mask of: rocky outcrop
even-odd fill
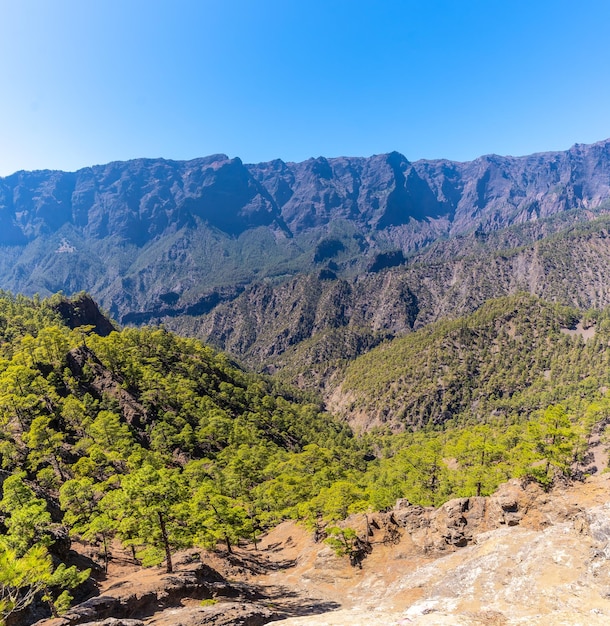
[[[66,359],[67,366],[74,377],[81,381],[86,391],[92,394],[94,398],[102,399],[105,395],[117,400],[122,414],[126,421],[143,437],[143,426],[148,422],[148,416],[145,409],[132,394],[123,387],[123,380],[105,367],[92,350],[83,345],[68,352]],[[84,373],[84,368],[88,368],[88,375]]]
[[[243,602],[224,602],[203,607],[178,607],[159,611],[153,619],[155,626],[261,626],[284,616],[261,603]],[[86,622],[81,626],[145,626],[151,622],[147,620],[107,618],[101,621]],[[63,626],[58,621],[57,626]]]
[[[384,527],[388,527],[388,522],[406,531],[415,545],[426,553],[432,550],[443,550],[453,547],[463,547],[471,543],[478,534],[504,526],[518,526],[533,504],[545,500],[544,493],[536,483],[523,483],[517,479],[502,485],[496,493],[488,497],[473,497],[453,499],[438,508],[414,506],[403,500],[399,501],[387,520],[382,521]]]
[[[371,546],[378,544],[397,544],[406,537],[412,549],[425,554],[431,554],[464,547],[473,543],[478,535],[498,528],[519,526],[533,507],[543,511],[548,504],[548,495],[535,483],[514,479],[504,484],[491,496],[469,497],[452,499],[438,508],[413,505],[403,499],[399,500],[391,511],[363,516],[354,516],[345,523],[357,529],[360,540],[367,540]],[[564,520],[578,511],[571,509],[557,513],[554,522]]]
[[[109,335],[115,328],[112,323],[100,310],[96,302],[87,294],[80,294],[71,299],[63,299],[53,306],[65,322],[68,327],[73,329],[83,326],[93,326],[92,331],[103,337]]]
[[[227,625],[259,626],[277,618],[279,614],[254,601],[256,593],[246,585],[230,584],[216,571],[204,563],[196,561],[190,564],[181,563],[175,573],[159,576],[143,576],[119,581],[110,587],[102,594],[91,598],[73,607],[60,618],[44,621],[45,626],[139,626],[145,624],[150,616],[154,615],[156,625],[184,623],[193,626],[201,624],[220,626]]]

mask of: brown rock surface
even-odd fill
[[[610,505],[608,475],[599,475],[584,483],[547,494],[534,485],[520,487],[517,481],[508,482],[491,498],[463,498],[449,502],[437,510],[403,506],[392,513],[405,533],[397,546],[375,546],[372,556],[364,561],[362,570],[344,570],[330,582],[328,576],[316,576],[317,564],[331,558],[323,548],[311,564],[303,564],[302,581],[310,591],[322,592],[340,601],[343,609],[322,616],[293,618],[277,623],[283,626],[386,625],[426,624],[447,625],[487,624],[584,625],[608,624],[610,620]]]
[[[84,623],[90,626],[257,626],[270,623],[286,626],[315,626],[496,625],[598,625],[610,623],[610,474],[599,474],[587,480],[546,493],[535,484],[506,483],[491,497],[454,499],[438,509],[415,506],[401,500],[391,512],[354,516],[346,521],[364,539],[368,538],[373,549],[361,562],[362,567],[352,567],[346,557],[337,557],[325,543],[316,543],[311,533],[292,522],[284,522],[262,539],[259,549],[238,549],[235,555],[205,554],[201,563],[194,552],[177,557],[176,573],[168,576],[159,568],[144,570],[124,561],[100,587],[101,595],[73,608],[63,619],[46,621],[43,626],[65,626]]]

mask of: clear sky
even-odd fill
[[[610,137],[610,2],[606,0],[193,0],[0,0],[0,176],[22,169],[76,169],[90,165],[139,157],[191,158],[221,152],[250,163],[279,158],[296,162],[314,156],[363,156],[397,150],[411,160],[442,157],[466,161],[486,153],[522,155],[538,151],[566,149],[575,143],[590,143]]]

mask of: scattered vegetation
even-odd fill
[[[575,329],[581,313],[577,310],[546,302],[528,294],[513,296],[489,301],[474,314],[457,320],[439,322],[395,341],[386,343],[357,359],[347,369],[341,388],[350,399],[344,414],[364,412],[381,427],[417,429],[442,425],[462,425],[500,422],[511,424],[527,420],[538,410],[543,410],[551,404],[564,403],[571,413],[582,413],[587,402],[601,398],[604,389],[610,382],[607,345],[610,340],[610,317],[608,313],[590,312],[583,321],[591,330],[591,338],[587,341]]]
[[[607,357],[610,323],[605,314],[592,314],[587,323],[596,324],[596,336],[587,343],[560,330],[575,324],[578,312],[523,297],[491,303],[475,316],[431,328],[380,348],[355,363],[346,380],[352,390],[399,411],[410,428],[399,434],[383,427],[356,438],[348,426],[322,410],[321,404],[272,380],[243,371],[226,356],[195,340],[178,337],[162,328],[125,329],[100,338],[87,326],[69,330],[54,310],[57,298],[43,300],[0,294],[0,544],[0,616],[5,617],[35,599],[47,601],[51,612],[59,613],[69,604],[69,591],[89,575],[60,562],[61,551],[54,549],[63,531],[99,547],[107,568],[110,542],[118,538],[144,566],[162,564],[172,572],[172,554],[179,548],[198,546],[232,551],[238,542],[257,543],[260,532],[286,518],[300,519],[312,528],[323,526],[338,550],[351,550],[350,538],[334,524],[351,513],[391,507],[399,497],[424,505],[437,505],[455,495],[488,494],[510,476],[528,476],[548,486],[557,475],[570,475],[583,455],[592,426],[606,418],[610,406],[601,388],[608,376]],[[553,385],[541,385],[548,370]]]

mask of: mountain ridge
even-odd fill
[[[521,247],[497,251],[485,250],[485,243],[475,234],[466,238],[446,257],[442,257],[443,247],[414,257],[405,265],[343,278],[328,279],[317,275],[300,275],[277,284],[253,282],[234,298],[220,303],[206,314],[178,318],[160,317],[154,318],[183,333],[197,336],[237,356],[254,367],[267,367],[271,372],[289,366],[292,359],[300,368],[320,365],[317,357],[307,357],[299,347],[304,340],[323,346],[328,343],[324,333],[335,333],[332,350],[322,349],[328,360],[352,358],[382,340],[408,334],[433,322],[474,312],[489,299],[524,292],[536,295],[553,302],[582,309],[603,308],[610,305],[610,292],[604,278],[610,271],[609,221],[606,215],[596,220],[572,225],[555,235],[547,236]],[[349,341],[353,349],[345,349],[345,341]]]
[[[279,160],[249,165],[220,154],[187,161],[143,159],[99,165],[68,173],[56,171],[19,172],[0,180],[0,288],[24,294],[87,291],[121,323],[143,323],[169,319],[179,328],[188,328],[187,316],[210,315],[241,297],[252,285],[270,285],[273,291],[309,273],[328,285],[337,280],[373,282],[386,271],[413,273],[416,263],[431,263],[480,250],[487,256],[552,235],[576,222],[593,220],[606,211],[610,200],[610,139],[589,145],[577,144],[567,151],[540,153],[523,157],[482,156],[473,161],[425,160],[411,162],[398,152],[368,157],[313,158],[298,164]],[[204,337],[227,350],[221,335]],[[457,273],[449,280],[461,282]]]
[[[159,216],[161,209],[177,213],[173,217],[184,218],[180,210],[196,215],[199,210],[208,210],[204,217],[212,223],[223,216],[208,212],[224,200],[245,221],[240,226],[253,226],[279,216],[279,208],[293,235],[325,217],[323,209],[331,212],[333,218],[364,216],[370,224],[382,228],[404,224],[405,218],[436,219],[459,210],[457,194],[463,192],[462,200],[480,210],[498,197],[498,184],[505,174],[495,172],[494,168],[516,167],[522,183],[532,186],[548,183],[576,185],[563,196],[555,189],[556,201],[563,209],[581,199],[583,206],[594,204],[599,198],[608,196],[608,181],[590,176],[597,170],[606,175],[609,169],[602,159],[610,156],[610,139],[589,145],[577,144],[568,151],[539,153],[523,157],[483,156],[469,162],[455,162],[444,159],[411,161],[398,152],[366,157],[313,158],[299,163],[285,162],[278,159],[266,163],[244,164],[240,159],[218,154],[186,161],[159,159],[137,159],[83,168],[72,173],[55,170],[21,171],[0,180],[0,204],[4,218],[11,208],[15,209],[15,224],[27,238],[37,233],[22,213],[29,201],[34,203],[36,220],[51,229],[63,220],[88,227],[93,235],[104,236],[104,227],[84,211],[99,195],[108,215],[118,210],[146,218],[158,218],[149,234],[158,234],[158,229],[167,225]],[[571,180],[570,176],[585,174],[588,181]],[[529,179],[523,175],[534,166],[534,172]],[[128,230],[118,231],[128,237],[134,236]],[[517,193],[511,199],[519,206]],[[195,198],[200,203],[195,207],[190,204]],[[539,215],[546,214],[542,204]],[[65,211],[69,202],[72,212]],[[231,182],[232,188],[222,186]]]

